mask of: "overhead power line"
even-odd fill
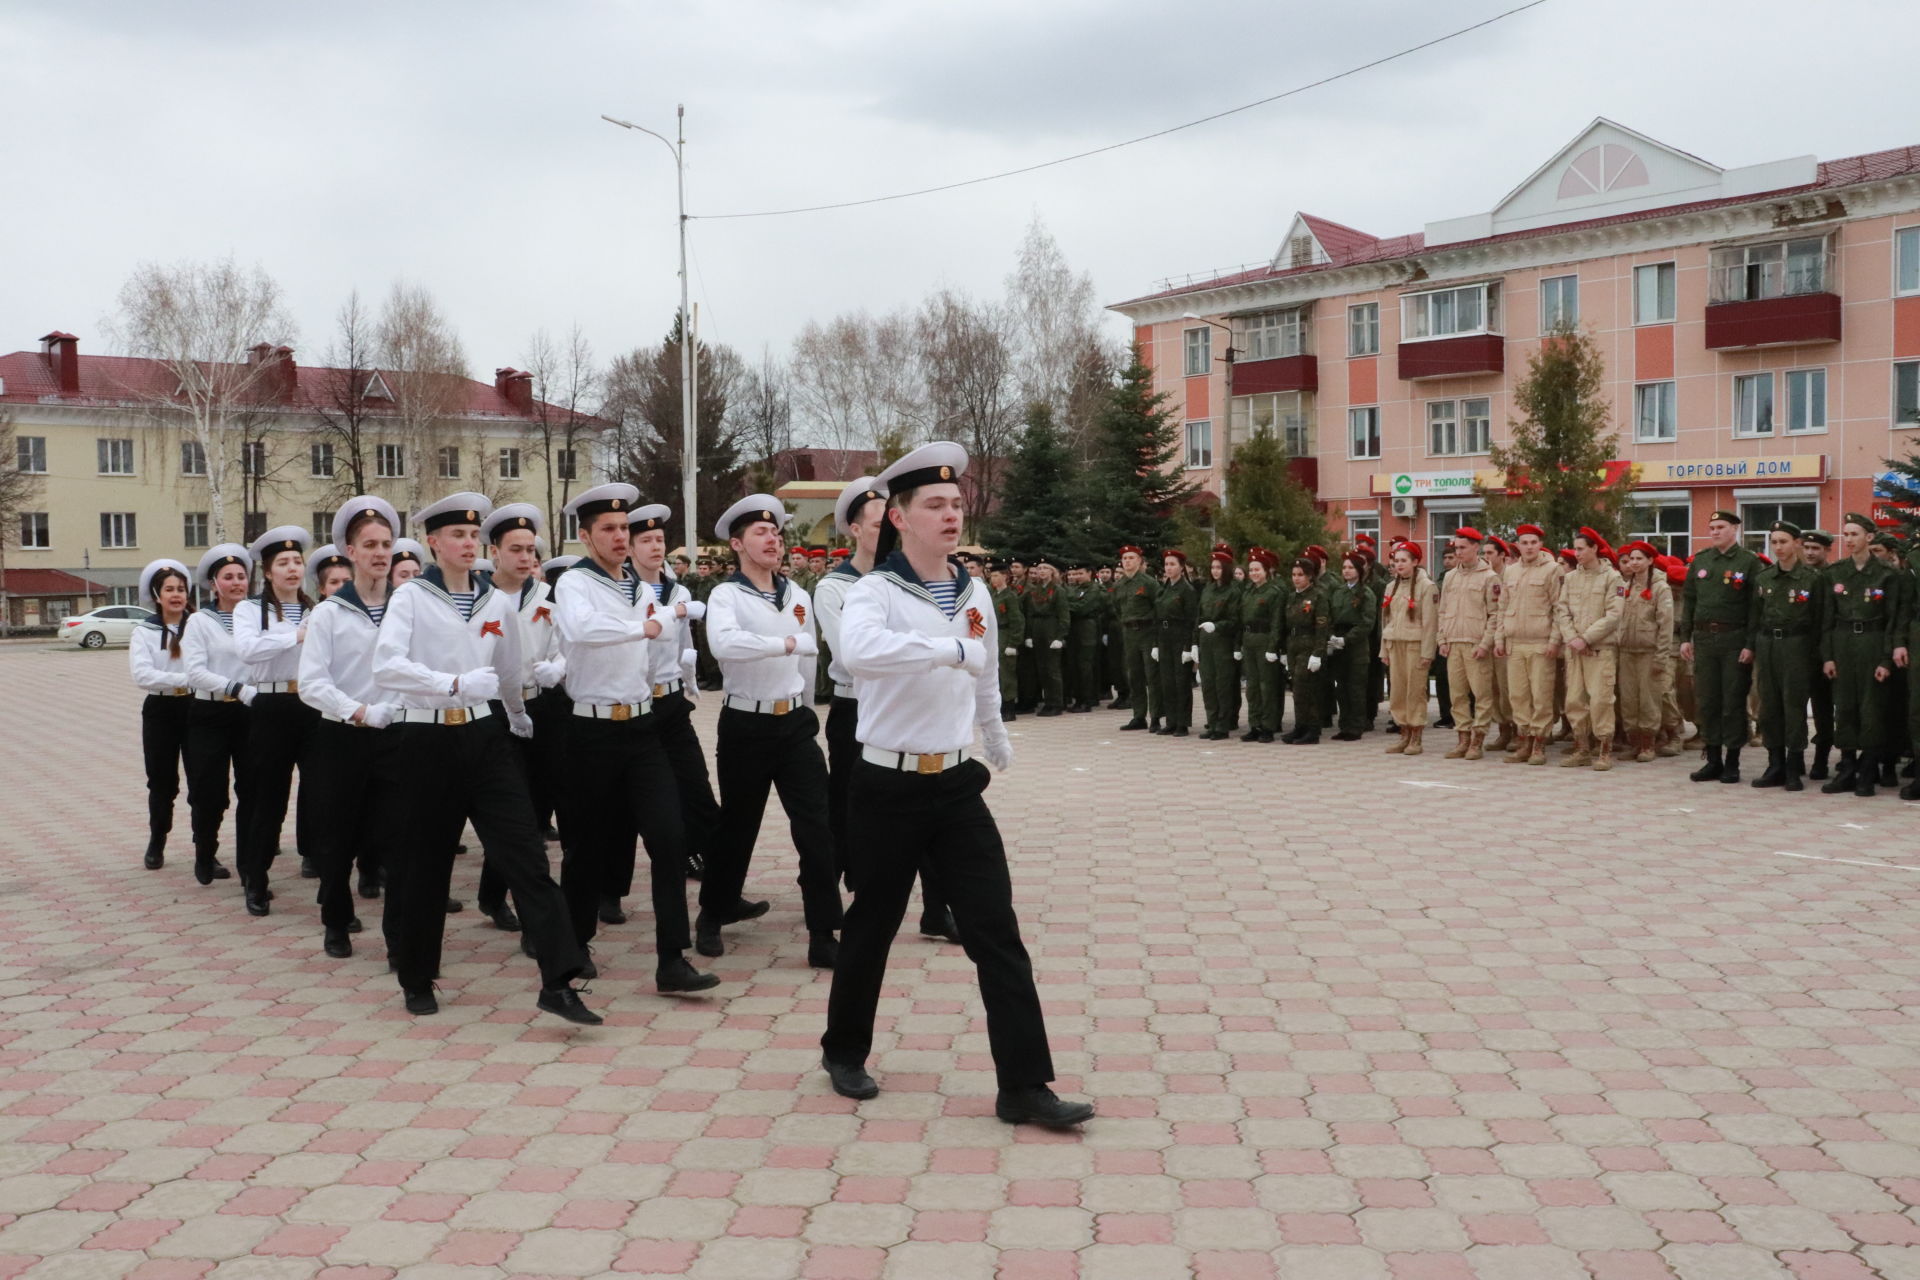
[[[978,185],[1055,167],[1150,141],[1308,92],[1459,38],[1544,4],[1549,0],[1531,0],[1470,25],[1373,60],[1269,96],[1139,136],[1043,162],[949,183],[881,196],[800,207],[715,214],[689,214],[689,219],[714,220],[772,217],[837,210],[902,200]]]

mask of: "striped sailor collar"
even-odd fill
[[[159,620],[160,615],[156,614],[142,620],[137,626],[140,629],[149,629],[157,632],[165,629],[164,624]]]
[[[420,586],[458,613],[458,606],[446,585],[444,574],[437,564],[429,567],[408,581]],[[469,571],[469,580],[474,592],[471,613],[477,613],[483,603],[492,592],[491,576],[483,572]]]
[[[632,603],[637,605],[646,599],[637,589],[640,580],[630,564],[621,562],[621,576],[616,578],[591,556],[584,556],[567,570],[568,574],[586,573],[586,580],[598,581],[604,589],[613,591],[624,599],[626,595],[626,584],[630,582],[637,584]]]
[[[771,607],[777,610],[784,609],[784,604],[790,580],[784,572],[776,572],[773,576],[774,588],[774,600]],[[741,572],[737,570],[727,577],[726,581],[737,585],[757,599],[765,603],[765,596],[755,584]]]
[[[911,566],[903,550],[895,549],[886,559],[875,567],[872,574],[892,582],[907,593],[939,607],[938,603]],[[956,576],[956,604],[965,598],[974,581],[964,565],[957,557],[949,557],[948,562]]]
[[[323,600],[322,604],[334,602],[359,614],[369,622],[376,626],[380,623],[374,618],[371,609],[358,594],[354,583],[350,580],[332,595]],[[384,602],[381,606],[384,615]],[[391,600],[391,591],[387,597]]]
[[[824,576],[828,577],[841,576],[857,579],[864,576],[860,570],[852,564],[852,557],[844,557]]]

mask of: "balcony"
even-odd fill
[[[1705,309],[1705,347],[1714,350],[1745,349],[1774,346],[1839,342],[1842,330],[1842,300],[1836,293],[1818,292],[1712,304]]]
[[[1309,494],[1317,494],[1318,478],[1318,463],[1317,456],[1292,456],[1287,459],[1287,469],[1292,478],[1298,482]]]
[[[1504,336],[1492,333],[1479,333],[1465,336],[1402,342],[1397,347],[1398,378],[1408,381],[1504,372]]]
[[[1709,298],[1705,313],[1705,346],[1712,351],[1835,342],[1841,339],[1841,297],[1830,289],[1837,278],[1835,256],[1821,238],[1799,241],[1716,250],[1710,267]]]
[[[1230,394],[1237,396],[1270,393],[1318,391],[1317,357],[1311,354],[1300,354],[1267,359],[1239,361],[1232,366]]]

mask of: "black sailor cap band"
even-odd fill
[[[576,516],[582,523],[589,523],[602,514],[610,512],[622,512],[630,509],[630,504],[626,498],[615,497],[607,499],[580,503],[576,510]]]
[[[245,559],[237,555],[229,554],[218,559],[209,564],[207,568],[207,577],[212,578],[222,569],[230,565],[243,565],[247,563]]]
[[[767,509],[755,509],[743,513],[734,520],[730,526],[730,532],[737,534],[741,529],[754,523],[763,522],[778,524],[779,520],[775,512]]]
[[[898,494],[905,490],[930,484],[956,481],[954,466],[942,464],[904,472],[887,480],[890,493]],[[878,497],[877,493],[869,496]]]
[[[457,524],[472,524],[477,526],[480,522],[479,511],[472,509],[454,509],[437,513],[428,517],[422,522],[424,531],[430,533],[447,526]]]

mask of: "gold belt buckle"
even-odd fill
[[[179,697],[188,696],[191,692],[190,687],[175,687],[172,692],[172,696]]]
[[[610,718],[615,721],[626,721],[630,719],[632,714],[632,707],[628,704],[617,704],[610,709]]]
[[[667,685],[658,683],[652,686],[652,696],[657,699],[664,697],[669,692]]]
[[[942,773],[945,767],[944,754],[921,754],[916,757],[916,770],[919,775],[936,775]]]
[[[299,686],[298,679],[285,682],[286,686],[285,691],[288,693],[297,693]]]
[[[793,702],[790,700],[777,700],[772,705],[772,714],[779,716],[787,714],[793,709]]]
[[[455,726],[462,725],[467,722],[468,714],[464,708],[453,708],[444,712],[443,719],[443,724]]]

